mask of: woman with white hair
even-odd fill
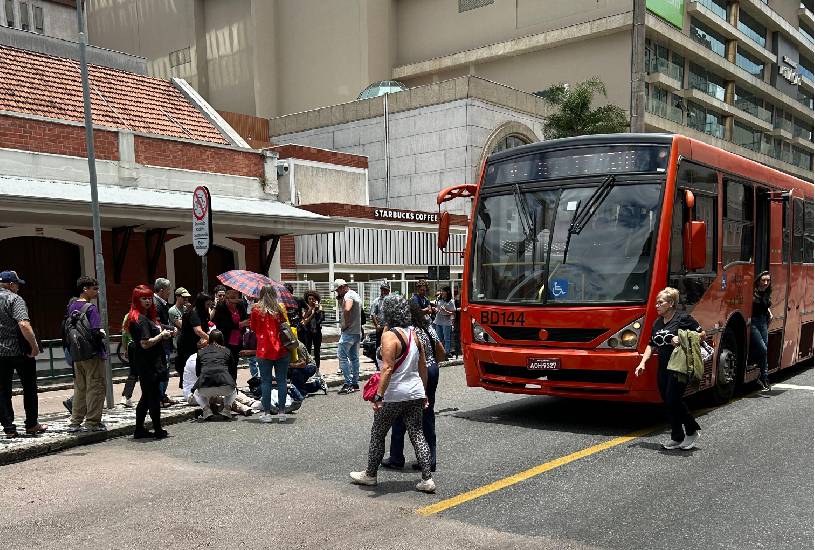
[[[376,485],[378,468],[384,456],[386,435],[398,418],[404,421],[422,473],[422,478],[416,486],[417,491],[435,493],[435,484],[432,478],[430,449],[422,431],[423,412],[426,405],[427,372],[424,351],[411,325],[411,316],[409,304],[402,296],[390,295],[382,300],[382,315],[389,330],[383,334],[381,347],[382,365],[379,386],[373,401],[374,416],[366,470],[349,473],[353,483],[363,485]]]
[[[277,394],[278,398],[277,411],[278,422],[284,423],[286,419],[287,373],[289,365],[289,351],[280,339],[281,323],[288,322],[285,309],[278,301],[278,295],[273,285],[265,285],[260,289],[258,301],[253,307],[250,317],[250,327],[256,336],[257,344],[256,354],[258,361],[261,378],[261,401],[264,412],[259,421],[266,423],[274,421],[271,410],[271,395],[273,372],[278,386]]]
[[[645,371],[645,365],[656,349],[658,356],[657,382],[660,393],[665,404],[671,428],[671,439],[661,445],[668,450],[682,449],[687,450],[693,448],[699,436],[700,427],[684,402],[683,397],[688,383],[687,379],[682,380],[678,372],[668,371],[668,363],[675,347],[679,345],[679,338],[678,334],[681,329],[699,331],[704,339],[705,333],[699,323],[687,313],[677,311],[680,295],[678,289],[667,287],[657,294],[655,307],[659,316],[653,324],[651,338],[639,364],[633,373],[638,377]]]

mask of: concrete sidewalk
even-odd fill
[[[39,396],[39,422],[48,425],[48,431],[38,436],[25,436],[9,439],[0,439],[0,465],[22,461],[77,446],[100,442],[111,438],[131,435],[135,429],[135,408],[126,408],[119,404],[124,383],[114,384],[114,394],[116,405],[111,409],[105,409],[102,420],[108,427],[107,432],[81,432],[72,434],[67,432],[69,414],[61,402],[73,394],[73,388],[42,392]],[[184,404],[178,404],[162,409],[162,427],[193,419],[198,409]],[[338,363],[337,359],[323,359],[320,370],[330,388],[340,387],[343,382],[342,376],[336,374]],[[24,408],[22,396],[14,396],[13,402],[18,430],[23,431]],[[360,381],[367,380],[375,370],[373,362],[361,356],[360,371]],[[167,393],[173,399],[180,402],[182,397],[177,377],[171,377]],[[240,368],[238,372],[238,388],[245,388],[249,375],[249,368]],[[134,404],[139,400],[140,391],[137,383],[132,399]],[[462,365],[462,360],[445,362],[441,366]]]

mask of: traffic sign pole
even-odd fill
[[[193,222],[192,239],[195,252],[201,257],[202,281],[202,292],[208,293],[208,260],[207,256],[212,244],[212,223],[211,196],[207,187],[203,186],[198,186],[193,193]]]

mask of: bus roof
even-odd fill
[[[576,147],[635,144],[640,145],[660,145],[677,147],[684,157],[720,170],[751,180],[769,184],[784,189],[797,189],[806,197],[813,197],[813,183],[798,178],[744,157],[694,139],[679,134],[661,133],[619,133],[617,134],[603,134],[548,140],[509,149],[492,154],[487,161],[491,162],[545,151]]]

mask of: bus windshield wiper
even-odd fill
[[[524,243],[528,242],[532,237],[534,229],[534,223],[529,211],[527,203],[522,196],[519,185],[516,183],[514,186],[514,197],[519,214],[519,219],[524,235]]]
[[[565,245],[562,263],[566,263],[567,256],[571,237],[574,234],[580,234],[588,222],[608,195],[615,182],[615,176],[609,174],[600,185],[584,203],[581,201],[578,205],[569,227]]]
[[[568,231],[569,235],[574,234],[580,234],[610,192],[614,184],[616,179],[614,175],[608,175],[600,185],[592,194],[585,203],[584,206],[577,211],[571,223]]]

